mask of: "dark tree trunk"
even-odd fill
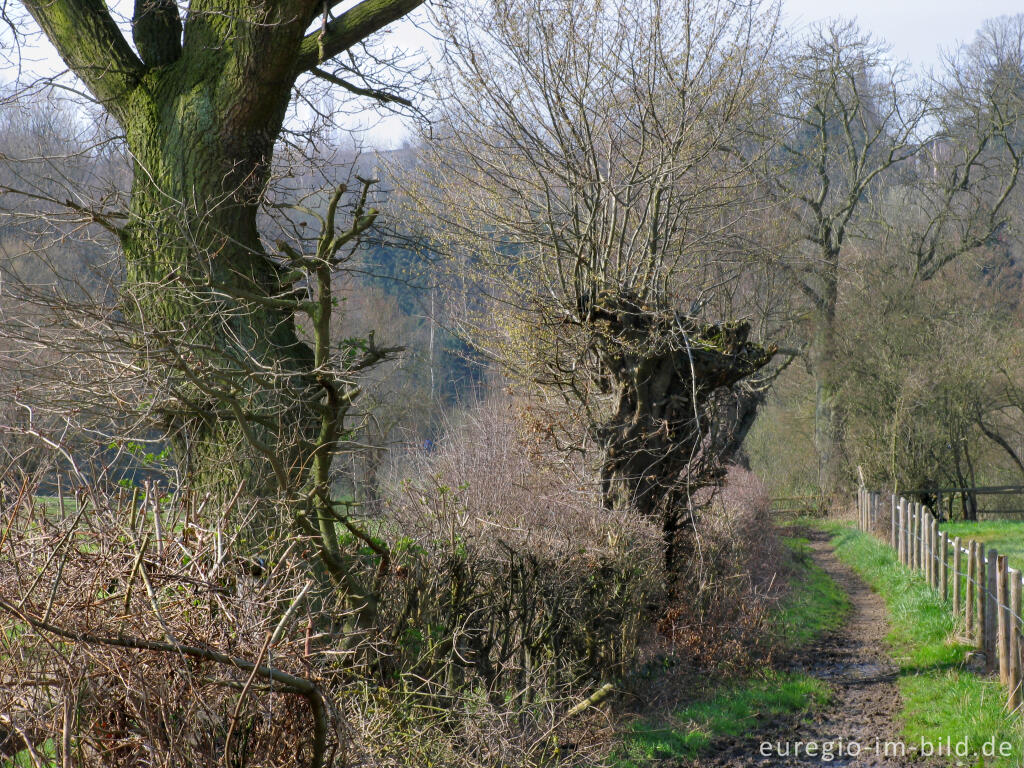
[[[632,509],[660,521],[667,539],[674,539],[683,498],[722,477],[722,451],[734,445],[715,431],[722,414],[722,404],[714,395],[764,367],[776,351],[750,342],[748,324],[704,325],[670,311],[658,311],[643,307],[631,296],[609,293],[599,296],[588,310],[587,320],[601,331],[595,346],[607,376],[607,385],[617,398],[615,411],[599,429],[597,436],[603,451],[601,474],[606,506]]]
[[[290,309],[273,305],[284,290],[278,266],[265,253],[256,225],[259,204],[288,97],[287,87],[266,103],[243,110],[236,102],[241,85],[225,90],[232,98],[218,97],[219,83],[199,83],[183,94],[180,82],[170,78],[151,93],[142,118],[129,122],[128,140],[136,161],[129,222],[121,238],[127,261],[126,296],[149,337],[151,351],[170,368],[173,397],[164,409],[178,460],[195,482],[229,496],[243,479],[257,492],[270,490],[281,482],[255,448],[253,439],[285,454],[285,465],[293,468],[302,446],[314,437],[316,388],[311,376],[313,353],[298,337]]]

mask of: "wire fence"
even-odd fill
[[[1024,591],[1024,577],[1020,570],[1009,567],[1007,557],[973,539],[950,538],[946,532],[938,530],[938,521],[930,508],[904,498],[871,491],[863,487],[858,488],[857,505],[860,530],[879,537],[895,550],[901,563],[922,575],[930,586],[950,605],[954,617],[962,621],[966,641],[976,647],[984,656],[986,672],[997,673],[1007,692],[1006,706],[1012,712],[1022,706],[1022,651],[1024,647],[1024,620],[1022,616],[1022,595]]]

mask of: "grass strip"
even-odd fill
[[[826,684],[808,675],[785,673],[770,670],[761,677],[742,680],[725,686],[708,699],[690,704],[674,714],[669,722],[660,724],[645,720],[635,722],[625,736],[622,752],[615,763],[619,768],[639,768],[668,760],[693,759],[709,747],[717,737],[739,736],[756,728],[758,721],[777,715],[810,711],[828,702],[830,693]]]
[[[849,609],[849,601],[846,595],[823,569],[813,561],[809,542],[806,538],[792,537],[783,540],[791,552],[796,571],[791,580],[792,588],[781,604],[776,616],[776,628],[779,634],[778,645],[791,649],[807,644],[824,632],[839,627]]]
[[[717,738],[740,736],[755,729],[759,722],[781,715],[812,712],[828,703],[831,693],[826,684],[810,675],[767,670],[757,676],[725,682],[703,699],[690,703],[661,721],[648,718],[635,721],[623,736],[622,746],[614,761],[616,768],[643,768],[671,760],[675,761],[692,759],[707,751]],[[849,606],[847,597],[824,571],[811,558],[809,543],[806,539],[792,538],[784,540],[792,552],[795,571],[791,580],[792,589],[777,609],[776,624],[778,632],[776,642],[780,647],[794,648],[811,641],[821,633],[840,624]]]
[[[950,538],[961,537],[964,542],[973,539],[990,547],[995,547],[999,553],[1008,556],[1010,566],[1019,569],[1024,569],[1024,522],[1010,521],[985,521],[981,522],[948,522],[940,525],[940,530],[946,531]]]

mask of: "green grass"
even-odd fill
[[[807,712],[828,702],[830,694],[827,685],[817,679],[804,675],[769,671],[761,677],[744,680],[724,688],[708,699],[690,704],[674,714],[669,722],[658,724],[646,720],[635,722],[625,737],[623,750],[616,763],[621,768],[637,768],[667,760],[691,759],[707,749],[717,737],[743,735],[756,727],[758,721],[772,716],[796,712]]]
[[[35,502],[44,504],[49,512],[57,512],[60,507],[60,502],[57,496],[49,495],[36,495],[34,498]],[[76,512],[78,508],[78,503],[74,494],[69,492],[64,492],[64,506],[66,513]]]
[[[1012,745],[1012,757],[986,757],[981,764],[988,768],[1015,768],[1021,764],[1024,729],[1019,717],[1009,715],[1004,709],[1005,692],[997,681],[980,677],[962,667],[970,647],[954,641],[956,627],[949,608],[921,578],[901,565],[892,549],[871,537],[847,527],[833,523],[822,526],[832,534],[837,555],[859,573],[886,601],[891,629],[888,638],[893,656],[899,665],[898,687],[903,700],[903,737],[908,746],[927,741],[933,744],[948,737],[955,743],[965,739],[969,753],[979,753],[988,740]],[[979,757],[972,757],[967,764],[978,765]]]
[[[781,645],[791,648],[806,644],[823,632],[839,626],[849,608],[848,597],[823,570],[812,561],[808,540],[803,538],[786,538],[785,542],[792,552],[798,571],[793,580],[793,588],[782,603],[776,619],[776,625],[780,634]]]
[[[0,760],[0,768],[34,768],[35,762],[27,749],[17,753],[11,758]],[[55,743],[53,739],[48,739],[43,743],[35,748],[38,756],[43,762],[44,765],[53,766],[57,766]]]
[[[983,543],[987,547],[995,547],[1000,554],[1007,555],[1011,566],[1024,570],[1024,522],[1012,521],[985,521],[976,523],[970,522],[962,522],[944,523],[939,527],[951,537],[960,536],[965,543],[969,538]]]
[[[688,704],[662,720],[644,719],[634,722],[624,736],[622,748],[615,759],[616,768],[642,768],[659,764],[667,760],[689,760],[708,750],[717,738],[743,735],[754,729],[760,721],[779,715],[810,712],[826,704],[831,695],[827,684],[809,675],[768,670],[758,676],[724,683],[702,699]],[[848,609],[848,599],[827,574],[812,561],[807,540],[795,538],[785,540],[793,553],[797,570],[792,579],[792,589],[778,609],[776,620],[779,631],[776,641],[780,646],[791,648],[807,643],[823,631],[839,625]]]

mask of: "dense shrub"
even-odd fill
[[[420,679],[434,681],[449,664],[457,680],[482,685],[495,702],[511,691],[557,690],[559,686],[615,676],[632,657],[644,610],[661,589],[660,542],[653,528],[625,513],[603,510],[594,487],[562,466],[545,466],[531,451],[507,405],[492,403],[479,408],[457,429],[448,433],[433,453],[421,455],[405,465],[409,478],[396,483],[388,495],[384,513],[387,527],[402,536],[393,543],[396,565],[385,602],[393,634],[402,639],[392,660],[397,670],[415,670]]]
[[[739,672],[762,663],[773,648],[770,610],[777,602],[785,585],[785,573],[789,557],[770,521],[770,500],[763,484],[749,471],[735,466],[730,468],[723,491],[708,502],[693,527],[685,557],[680,559],[678,572],[674,576],[672,596],[658,626],[663,641],[661,646],[691,669]]]
[[[405,457],[377,507],[358,521],[362,534],[340,537],[352,557],[351,593],[324,577],[311,541],[297,531],[268,543],[264,558],[236,547],[234,532],[245,530],[251,507],[241,501],[221,510],[183,491],[134,499],[116,489],[84,488],[61,507],[32,498],[26,488],[3,504],[0,535],[0,756],[41,760],[68,749],[80,765],[127,766],[441,765],[514,766],[593,764],[608,741],[592,737],[603,724],[589,713],[568,716],[572,706],[623,671],[633,655],[647,609],[662,588],[659,538],[647,525],[601,508],[594,487],[568,467],[544,462],[519,434],[510,408],[493,404],[475,411],[432,452]]]

